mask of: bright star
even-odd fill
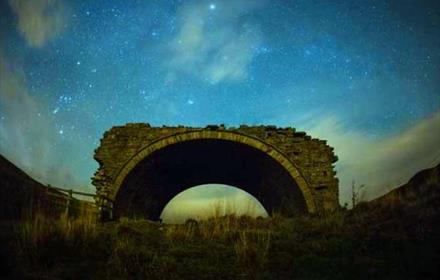
[[[216,9],[216,5],[214,4],[210,4],[209,6],[210,10],[215,10]]]

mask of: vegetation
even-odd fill
[[[0,224],[0,278],[11,279],[372,279],[438,279],[440,258],[440,210],[440,181],[437,168],[435,172],[411,180],[412,187],[404,186],[372,202],[359,204],[352,210],[343,209],[323,216],[302,216],[294,218],[287,218],[276,215],[266,218],[237,217],[233,215],[217,216],[201,221],[189,220],[183,224],[164,224],[143,220],[122,219],[116,222],[102,223],[97,222],[94,213],[86,210],[81,214],[69,215],[63,214],[57,219],[43,213],[30,216],[27,220]]]
[[[440,274],[437,267],[440,258],[438,237],[439,229],[433,220],[439,218],[436,212],[420,222],[418,218],[401,211],[393,212],[386,206],[370,211],[375,216],[367,215],[365,211],[339,211],[326,216],[307,216],[288,219],[276,215],[269,218],[257,218],[229,216],[216,217],[203,221],[188,220],[184,225],[166,225],[145,220],[123,220],[106,224],[96,223],[93,216],[86,214],[70,220],[65,215],[56,220],[40,215],[35,216],[33,220],[14,225],[10,236],[3,238],[4,247],[10,250],[2,254],[9,257],[2,270],[8,272],[10,278],[43,279],[219,279],[277,279],[310,278],[317,279],[418,278],[434,278]],[[411,224],[395,222],[404,220],[405,215],[412,218]],[[382,219],[383,211],[388,211],[387,219]]]

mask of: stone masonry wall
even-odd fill
[[[96,186],[98,194],[105,196],[109,193],[113,181],[126,162],[140,150],[154,141],[177,133],[198,130],[223,130],[240,133],[258,138],[263,141],[274,146],[288,157],[297,167],[311,188],[318,211],[332,210],[339,207],[338,192],[338,181],[333,164],[338,160],[333,152],[333,148],[326,144],[326,141],[312,138],[304,132],[296,132],[294,128],[278,128],[274,126],[250,126],[242,125],[237,128],[212,125],[202,128],[196,128],[180,126],[176,127],[152,127],[148,124],[142,123],[130,123],[123,126],[116,126],[105,132],[100,145],[95,151],[94,159],[99,163],[99,167],[92,179],[92,183]]]

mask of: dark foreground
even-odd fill
[[[218,279],[388,279],[436,279],[439,275],[440,251],[438,213],[437,209],[425,209],[424,213],[383,208],[371,210],[367,216],[364,212],[340,212],[324,217],[306,217],[291,219],[276,217],[265,219],[222,217],[199,223],[190,221],[183,225],[162,225],[145,221],[124,220],[117,223],[97,224],[85,217],[75,220],[62,219],[55,221],[36,216],[33,221],[13,225],[4,223],[1,230],[1,270],[5,279]],[[382,211],[387,214],[386,219],[372,215]]]
[[[31,219],[0,223],[0,279],[440,279],[440,209],[440,165],[432,169],[421,171],[405,185],[375,201],[359,205],[353,210],[343,210],[324,216],[308,216],[291,219],[275,216],[266,219],[226,216],[201,222],[189,221],[183,225],[164,225],[143,220],[124,220],[108,223],[97,223],[91,213],[56,219],[46,212],[31,211]]]

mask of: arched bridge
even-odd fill
[[[155,220],[158,219],[164,207],[174,196],[188,188],[198,185],[212,183],[226,184],[238,187],[254,196],[265,208],[269,213],[276,212],[289,216],[304,213],[313,213],[333,210],[338,207],[338,184],[333,165],[337,158],[325,141],[311,138],[303,132],[297,132],[292,128],[277,128],[273,126],[241,126],[237,128],[226,128],[222,126],[208,126],[204,128],[180,127],[152,127],[148,124],[128,124],[124,126],[114,127],[105,133],[100,146],[95,152],[95,158],[100,166],[92,180],[97,189],[97,194],[108,198],[114,202],[114,217],[129,216],[140,216]]]

